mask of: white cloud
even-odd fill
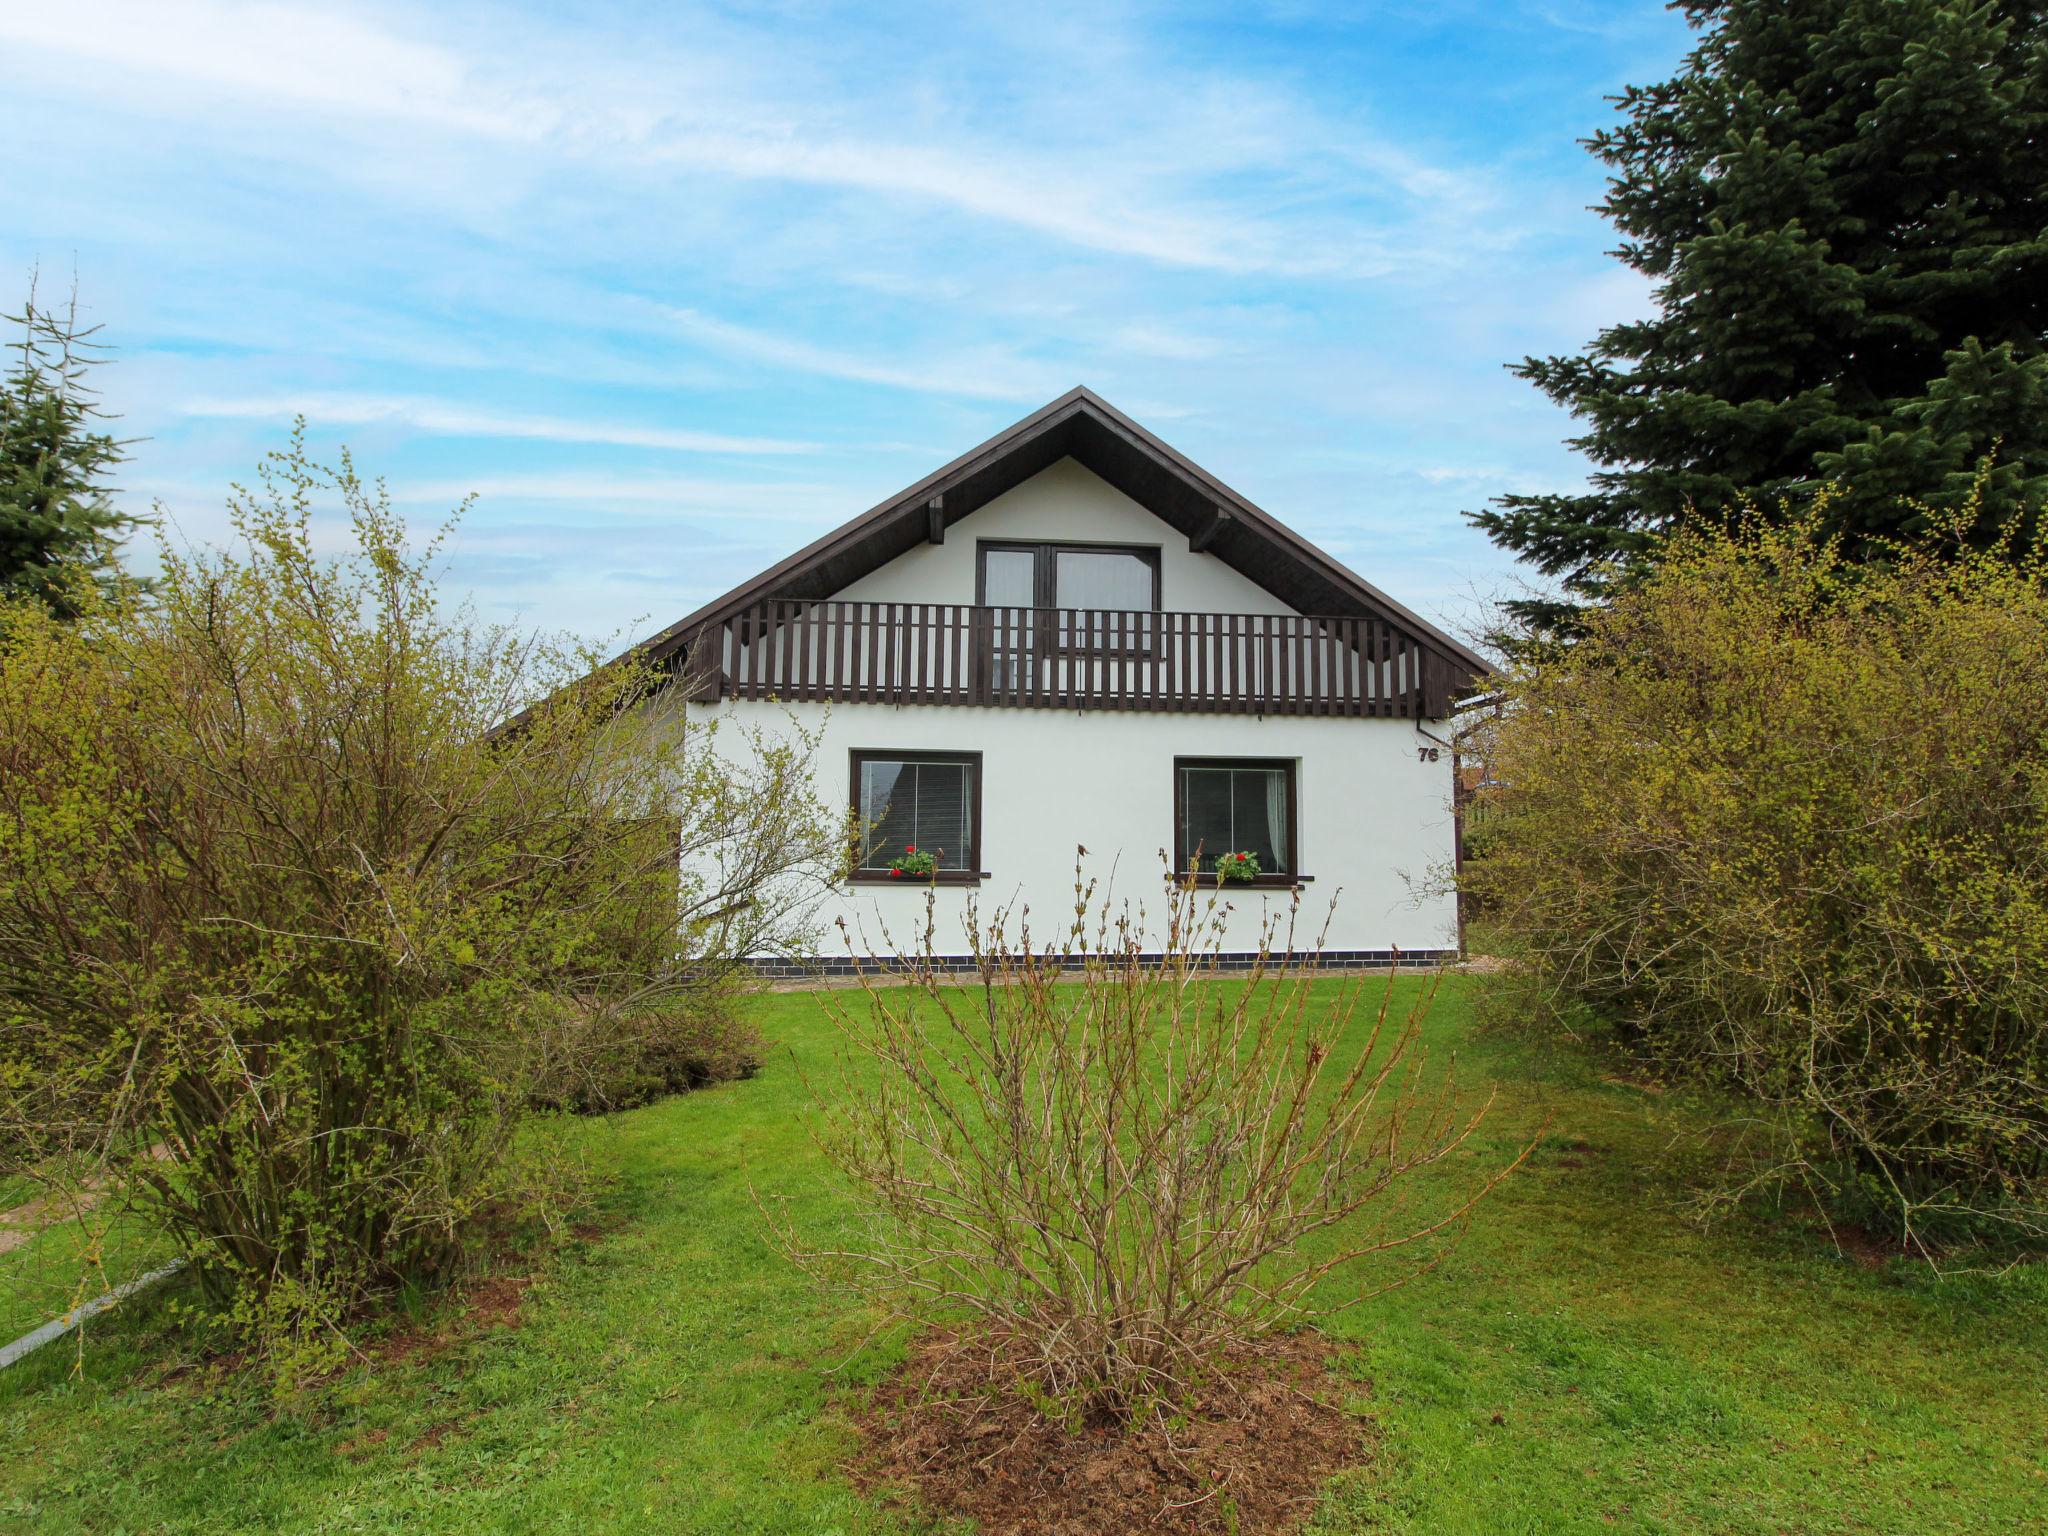
[[[1466,493],[1477,492],[1489,498],[1499,494],[1543,494],[1566,493],[1583,487],[1583,478],[1542,473],[1495,464],[1479,464],[1470,466],[1425,466],[1414,471],[1423,481]]]
[[[902,12],[697,0],[569,13],[511,0],[405,7],[386,0],[0,0],[0,70],[22,183],[0,262],[80,267],[125,355],[108,380],[142,447],[125,481],[138,495],[227,482],[297,410],[337,428],[375,426],[377,464],[421,516],[481,491],[462,577],[562,621],[608,628],[642,591],[658,613],[729,583],[1078,381],[1094,386],[1276,511],[1342,545],[1405,599],[1416,557],[1383,529],[1452,529],[1459,561],[1506,563],[1454,519],[1497,491],[1570,478],[1565,418],[1499,363],[1570,344],[1643,302],[1624,275],[1596,274],[1598,172],[1556,124],[1578,110],[1593,128],[1614,65],[1531,58],[1503,96],[1416,79],[1411,55],[1323,49],[1286,31],[1243,48],[1256,18],[1056,0],[1053,11],[916,1]],[[774,458],[653,458],[646,451]]]
[[[549,130],[560,114],[534,114],[535,101],[498,98],[481,88],[456,53],[405,38],[330,6],[237,3],[233,0],[71,0],[63,6],[17,5],[0,8],[0,38],[19,48],[36,48],[87,58],[109,68],[216,93],[291,102],[298,109],[411,119],[493,136],[534,138]]]
[[[1567,344],[1576,349],[1607,327],[1652,318],[1659,312],[1654,281],[1639,271],[1614,263],[1585,278],[1558,284],[1543,306],[1543,315],[1558,333],[1573,339]]]
[[[276,421],[302,415],[314,426],[398,424],[429,435],[529,439],[566,443],[584,443],[713,454],[802,454],[816,451],[815,443],[763,437],[731,436],[694,431],[495,412],[427,399],[349,394],[298,393],[256,398],[193,398],[178,407],[185,416]]]
[[[679,331],[721,352],[793,371],[891,387],[1006,401],[1043,399],[1062,392],[1049,370],[1006,354],[984,352],[976,358],[964,359],[952,354],[930,361],[890,362],[767,333],[685,308],[656,304],[655,311]]]
[[[1433,484],[1447,484],[1488,483],[1498,480],[1508,472],[1498,465],[1472,465],[1468,466],[1424,466],[1415,471],[1421,478]]]
[[[394,161],[387,151],[339,157],[358,176],[421,174],[440,148],[501,146],[501,176],[457,180],[524,182],[543,161],[562,156],[607,176],[682,168],[730,179],[836,189],[946,208],[1096,252],[1221,273],[1354,276],[1428,264],[1504,237],[1485,216],[1493,201],[1489,179],[1381,142],[1352,124],[1324,122],[1282,93],[1200,76],[1167,93],[1138,76],[1100,105],[1101,125],[1018,123],[1001,139],[961,129],[977,103],[963,99],[921,121],[890,94],[864,100],[850,86],[821,101],[804,88],[822,72],[788,56],[760,59],[705,18],[684,16],[706,39],[702,52],[653,56],[597,55],[587,37],[513,21],[447,46],[332,5],[239,3],[235,0],[73,0],[65,6],[0,6],[0,44],[88,62],[100,75],[119,74],[122,107],[181,111],[215,125],[234,102],[265,113],[253,141],[269,154],[294,151],[284,124],[293,115],[318,118],[297,150],[333,159],[332,120],[404,126],[408,152]],[[1376,205],[1368,215],[1344,205],[1361,197]],[[436,128],[455,145],[427,142]]]
[[[1114,345],[1127,351],[1178,361],[1201,361],[1214,357],[1225,349],[1221,344],[1211,339],[1186,333],[1162,326],[1140,323],[1127,323],[1116,328],[1109,336]]]
[[[392,499],[398,504],[452,504],[473,493],[481,503],[560,503],[641,517],[713,520],[738,517],[750,524],[782,522],[809,525],[823,518],[848,516],[865,505],[857,492],[833,484],[812,482],[757,482],[669,476],[643,476],[559,471],[484,475],[398,482],[391,487]]]
[[[778,180],[883,193],[946,204],[967,213],[1031,229],[1080,247],[1171,264],[1234,271],[1314,271],[1328,263],[1312,255],[1285,256],[1271,246],[1262,228],[1214,213],[1184,212],[1121,201],[1107,188],[1094,188],[1069,164],[1035,167],[1018,157],[968,156],[913,143],[738,133],[685,133],[648,147],[648,158],[739,177]]]

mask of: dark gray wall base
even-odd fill
[[[886,958],[862,959],[858,964],[848,956],[796,959],[750,959],[746,963],[756,976],[771,980],[829,980],[850,978],[861,972],[883,975],[899,974],[908,969],[900,960]],[[1320,970],[1354,971],[1383,970],[1395,967],[1425,969],[1459,960],[1455,949],[1406,951],[1382,950],[1327,950],[1318,955],[1296,955],[1296,964]],[[1222,973],[1252,970],[1259,957],[1244,951],[1204,958]],[[948,975],[971,975],[978,969],[972,955],[935,956],[932,968]],[[1141,958],[1154,962],[1161,957],[1150,953]],[[1278,964],[1278,957],[1268,957],[1269,968]]]

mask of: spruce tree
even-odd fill
[[[61,614],[67,609],[65,586],[80,575],[105,582],[115,574],[115,554],[121,535],[138,521],[115,509],[106,477],[124,458],[123,445],[101,426],[103,416],[86,376],[100,360],[92,329],[78,328],[75,297],[61,310],[39,308],[33,288],[20,316],[1,316],[20,327],[8,372],[0,384],[0,592],[33,596]]]
[[[1925,521],[1908,503],[1953,504],[1966,497],[1986,458],[1994,454],[1981,537],[2015,516],[2033,539],[2048,480],[2048,7],[2005,0],[1679,0],[1701,38],[1674,78],[1617,97],[1621,122],[1587,144],[1615,173],[1602,209],[1624,237],[1616,256],[1656,282],[1656,316],[1606,329],[1580,356],[1528,358],[1515,368],[1585,424],[1572,443],[1595,463],[1584,494],[1506,496],[1471,520],[1583,600],[1653,555],[1660,536],[1689,512],[1723,514],[1748,493],[1767,506],[1837,480],[1849,488],[1830,508],[1852,556]],[[1558,620],[1570,605],[1527,604],[1524,617]]]

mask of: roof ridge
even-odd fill
[[[943,508],[949,522],[965,516],[1010,486],[1001,484],[1005,463],[1087,416],[1186,485],[1199,489],[1210,515],[1226,509],[1248,532],[1359,605],[1412,632],[1417,641],[1481,675],[1494,671],[1483,657],[1370,582],[1173,447],[1087,386],[1079,383],[968,450],[628,650],[662,657],[685,648],[695,633],[777,593],[776,589],[822,574],[833,560],[855,560],[879,552],[870,570],[907,551],[887,547],[898,522],[920,524],[929,501],[986,474],[995,490],[965,509]],[[1070,450],[1077,445],[1054,441],[1063,450],[1010,483],[1019,483],[1061,457],[1075,457],[1098,476],[1102,470]],[[1103,474],[1103,479],[1180,532],[1170,514]],[[1242,574],[1268,585],[1239,564]]]

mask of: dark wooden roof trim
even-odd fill
[[[1418,640],[1484,675],[1494,670],[1485,659],[1361,577],[1132,420],[1083,388],[1073,392],[1097,407],[1103,419],[1135,444],[1177,468],[1194,486],[1206,490],[1208,501],[1234,512],[1232,533],[1219,541],[1219,551],[1228,563],[1239,564],[1228,555],[1231,543],[1245,532],[1255,533],[1289,551],[1304,568],[1329,577],[1331,585],[1377,617],[1385,618],[1410,631]],[[1311,613],[1319,610],[1296,603],[1298,610]]]
[[[1226,509],[1219,507],[1214,510],[1213,517],[1188,536],[1189,551],[1197,553],[1206,552],[1225,530],[1230,520],[1230,515]]]
[[[643,642],[641,647],[660,656],[674,650],[697,630],[778,593],[777,585],[856,545],[906,509],[916,507],[999,458],[1005,450],[1041,426],[1070,414],[1077,395],[1072,391],[1016,423],[887,500],[875,506]],[[948,522],[959,520],[949,513]]]
[[[768,598],[827,598],[859,577],[927,541],[941,542],[945,524],[959,520],[1056,461],[1069,455],[1211,553],[1303,613],[1361,613],[1391,622],[1459,670],[1483,677],[1493,670],[1484,658],[1379,590],[1084,387],[1077,387],[642,643],[658,659],[683,650],[696,633]]]

